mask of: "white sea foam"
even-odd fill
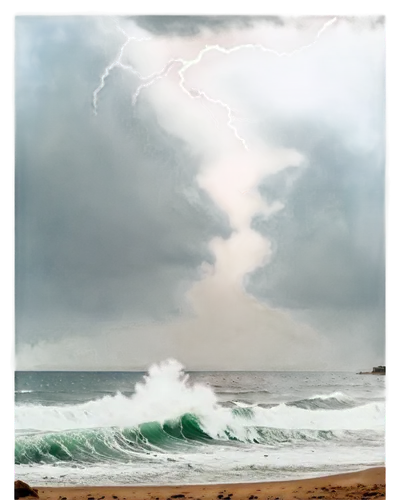
[[[339,401],[346,402],[352,402],[353,400],[354,399],[340,391],[335,391],[335,392],[328,394],[314,395],[307,399],[313,400],[318,399],[322,400],[335,399]]]
[[[218,397],[209,385],[193,384],[181,365],[173,360],[151,367],[144,381],[131,388],[134,393],[129,396],[119,393],[84,403],[55,406],[21,403],[15,407],[16,429],[16,473],[21,479],[38,484],[64,485],[83,484],[152,484],[163,477],[163,482],[173,484],[196,484],[207,482],[258,480],[275,480],[326,474],[384,464],[384,425],[385,405],[380,400],[363,405],[355,392],[353,398],[346,394],[348,385],[342,384],[336,392],[325,391],[315,384],[314,395],[300,391],[271,391],[273,401],[278,395],[280,403],[270,407],[238,401],[229,408],[218,404]],[[162,429],[155,425],[139,425],[146,422],[173,420],[187,413],[195,414],[198,418],[185,418],[173,425],[169,424]],[[204,432],[217,441],[204,440],[197,424],[201,426]],[[266,382],[263,391],[271,389]],[[119,429],[137,426],[141,429]]]
[[[189,413],[197,415],[205,432],[214,438],[224,438],[226,429],[230,429],[234,435],[240,439],[248,439],[254,427],[266,427],[283,429],[342,430],[382,429],[384,425],[385,408],[383,403],[370,403],[352,408],[310,410],[287,405],[283,403],[271,408],[251,407],[243,407],[244,412],[233,412],[232,409],[219,406],[216,395],[210,387],[199,384],[190,385],[188,374],[184,374],[182,365],[172,359],[157,365],[152,366],[143,383],[136,384],[135,393],[129,397],[119,393],[113,396],[108,396],[81,404],[64,406],[18,405],[15,409],[15,430],[30,429],[45,431],[53,431],[102,427],[133,427],[146,422],[157,421],[161,423]],[[340,392],[327,395],[316,395],[314,399],[329,398],[343,399],[347,396]]]

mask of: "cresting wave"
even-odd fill
[[[232,408],[221,406],[211,388],[200,384],[190,385],[181,365],[174,361],[168,361],[150,369],[143,383],[136,384],[134,395],[127,396],[120,393],[81,404],[59,406],[17,405],[15,409],[15,427],[17,432],[15,446],[15,460],[16,464],[74,462],[82,464],[115,461],[135,461],[147,454],[151,460],[151,454],[190,450],[196,447],[222,444],[240,447],[250,443],[272,446],[279,443],[295,443],[301,441],[323,441],[340,439],[357,440],[357,435],[362,431],[368,430],[372,435],[381,433],[384,427],[384,403],[376,403],[354,406],[356,402],[342,393],[315,396],[307,399],[279,404],[268,408],[238,403]]]
[[[328,395],[317,395],[307,398],[299,400],[291,401],[285,403],[286,406],[292,406],[300,408],[313,410],[328,409],[332,410],[335,409],[341,409],[354,407],[358,405],[357,401],[343,393],[338,391],[337,391]],[[273,404],[269,403],[251,403],[241,400],[234,401],[230,401],[223,403],[226,405],[244,407],[255,407],[259,406],[265,408],[270,408],[274,406],[278,406],[278,403]],[[239,391],[238,396],[243,396]]]
[[[309,409],[313,410],[324,409],[335,409],[348,408],[357,406],[357,402],[352,398],[338,391],[328,395],[316,395],[309,398],[304,399],[296,401],[285,403],[289,406],[295,406],[299,408]]]
[[[224,444],[236,446],[249,443],[275,446],[284,443],[314,442],[340,439],[357,440],[357,432],[353,431],[307,430],[283,429],[252,426],[238,430],[229,426],[213,437],[206,433],[199,418],[192,414],[186,414],[174,421],[160,422],[148,422],[132,428],[107,428],[63,431],[58,433],[38,433],[17,437],[15,449],[15,464],[53,464],[65,462],[72,462],[83,465],[105,462],[134,462],[143,459],[145,454],[148,461],[155,456],[160,460],[165,452],[169,453],[198,451],[199,446]],[[164,462],[172,459],[164,455]]]

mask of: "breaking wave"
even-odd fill
[[[352,398],[341,392],[338,391],[328,395],[316,395],[309,398],[304,399],[296,401],[285,403],[289,406],[295,406],[299,408],[315,410],[313,409],[335,409],[348,408],[357,406],[357,402]]]
[[[15,460],[16,464],[73,462],[82,464],[115,461],[151,460],[153,455],[188,450],[201,446],[219,445],[244,446],[248,443],[271,445],[278,443],[295,443],[301,441],[323,441],[347,438],[356,440],[358,432],[368,430],[373,434],[382,432],[384,425],[384,403],[373,403],[357,406],[355,401],[343,394],[317,395],[311,398],[265,407],[236,403],[232,409],[220,405],[212,388],[199,384],[190,385],[188,375],[184,374],[182,366],[173,360],[151,367],[143,383],[136,384],[134,395],[128,396],[120,393],[80,404],[59,406],[46,406],[29,404],[17,405],[15,409]]]

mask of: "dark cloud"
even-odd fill
[[[387,244],[386,230],[387,198],[387,156],[383,113],[377,116],[375,125],[381,139],[375,147],[362,146],[355,134],[355,129],[318,114],[287,113],[268,110],[269,121],[262,133],[273,147],[294,149],[302,154],[304,161],[299,167],[289,167],[263,178],[257,186],[258,195],[267,206],[278,205],[282,207],[267,213],[256,213],[251,220],[251,228],[271,243],[271,254],[263,263],[244,277],[243,286],[247,292],[271,307],[287,311],[297,322],[312,325],[318,332],[334,341],[338,347],[338,355],[349,362],[377,357],[383,360],[385,351],[385,283]]]
[[[215,33],[231,29],[242,29],[249,28],[259,23],[271,24],[280,27],[291,25],[301,30],[306,28],[318,18],[318,16],[291,16],[261,15],[218,15],[214,16],[192,15],[143,15],[141,16],[133,16],[126,18],[134,21],[138,26],[155,35],[163,36],[168,35],[172,35],[184,37],[190,37],[198,35],[202,31],[207,30]],[[356,25],[360,29],[374,29],[381,28],[385,23],[385,16],[336,16],[339,20]],[[328,18],[324,17],[320,21],[322,22]]]
[[[148,16],[135,16],[131,18],[135,21],[137,25],[156,35],[165,35],[194,36],[201,32],[201,30],[206,29],[216,32],[230,28],[235,28],[237,29],[250,27],[256,22],[267,22],[280,26],[284,24],[282,18],[278,16],[250,16],[234,15],[200,16],[182,15],[178,16],[168,15],[152,15]]]
[[[95,18],[33,18],[17,17],[16,116],[16,341],[31,341],[40,336],[56,336],[62,325],[85,324],[96,330],[97,323],[148,318],[159,319],[178,311],[187,284],[196,278],[198,266],[204,261],[213,261],[206,244],[212,236],[230,234],[226,218],[218,211],[206,194],[197,187],[195,177],[200,159],[189,154],[178,140],[162,130],[155,116],[142,98],[133,112],[125,75],[117,71],[113,72],[99,98],[98,116],[94,115],[91,105],[93,90],[98,86],[101,73],[117,52],[119,37],[105,51]],[[108,92],[108,84],[118,85],[119,93]]]
[[[348,22],[352,24],[357,28],[368,28],[372,30],[376,30],[380,26],[386,26],[387,18],[385,14],[348,14],[342,17]]]
[[[369,19],[369,24],[372,29],[381,28],[385,27],[386,23],[386,17],[383,15],[379,15],[381,16],[370,16]]]

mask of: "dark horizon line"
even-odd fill
[[[246,369],[238,370],[197,370],[183,369],[184,372],[189,373],[240,373],[244,372],[259,373],[265,373],[272,372],[270,373],[285,372],[310,373],[323,373],[327,372],[342,373],[348,373],[353,372],[358,373],[353,370],[282,370],[244,370]],[[33,372],[54,373],[105,373],[109,372],[114,373],[148,373],[149,369],[141,370],[113,370],[111,369],[105,370],[44,370],[40,369],[36,370],[19,370],[15,369],[14,372],[17,373],[29,373]],[[370,368],[362,368],[358,370],[368,369]]]

